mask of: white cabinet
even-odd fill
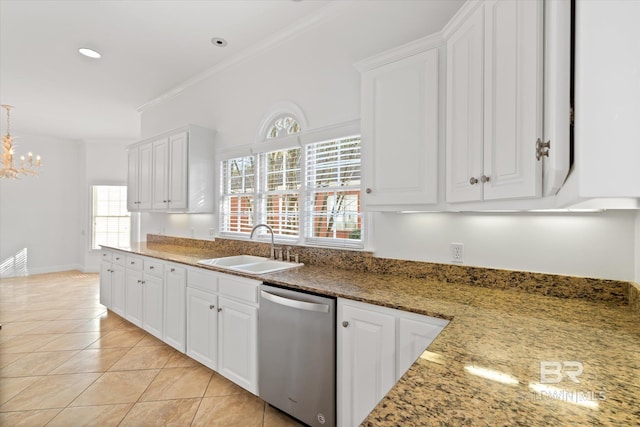
[[[227,378],[251,392],[257,395],[257,332],[258,312],[257,307],[242,303],[223,297],[219,297],[219,305],[218,334],[219,338],[218,349],[218,372]]]
[[[163,339],[163,314],[164,304],[163,306],[164,283],[162,278],[149,275],[145,273],[143,279],[142,287],[143,289],[142,306],[143,310],[142,324],[142,328],[159,339]]]
[[[395,318],[390,313],[381,313],[374,308],[350,302],[342,304],[343,300],[338,299],[337,363],[338,369],[337,374],[338,424],[346,427],[359,425],[381,399],[395,385]]]
[[[151,208],[152,194],[152,143],[145,143],[133,146],[128,149],[128,168],[127,207],[129,211],[147,210]]]
[[[143,273],[140,271],[126,269],[125,280],[125,293],[124,297],[125,305],[125,318],[137,326],[142,327],[142,320],[143,314],[142,310],[143,292],[142,284],[143,278]]]
[[[120,303],[122,294],[121,291],[124,287],[124,271],[123,263],[119,261],[125,258],[123,254],[105,250],[102,250],[101,255],[100,278],[100,289],[99,298],[100,303],[109,309],[118,310],[123,306]],[[123,316],[123,311],[117,313]]]
[[[381,54],[356,64],[362,75],[362,126],[364,203],[368,210],[395,210],[438,203],[438,198],[439,50],[437,46],[445,43],[440,37],[430,37]]]
[[[165,265],[164,288],[164,328],[163,341],[180,351],[184,353],[186,350],[186,268],[171,264]]]
[[[543,78],[543,7],[541,0],[520,1],[502,0],[490,0],[485,2],[468,4],[477,8],[467,15],[459,14],[445,30],[447,41],[447,135],[446,172],[447,202],[456,202],[536,197],[542,195],[542,162],[536,158],[536,140],[542,138]]]
[[[203,291],[199,289],[187,287],[187,323],[186,354],[195,360],[214,370],[218,368],[217,357],[218,327],[217,296],[212,293]]]
[[[337,403],[338,425],[347,427],[359,425],[447,324],[445,320],[338,298],[337,323]]]
[[[215,166],[213,140],[215,132],[198,126],[189,126],[166,133],[133,145],[129,150],[129,179],[130,185],[136,176],[140,176],[143,171],[143,154],[141,150],[145,147],[144,159],[148,159],[149,171],[149,203],[138,202],[128,203],[129,210],[139,210],[185,212],[197,213],[213,211],[214,204]],[[132,189],[131,201],[141,197]]]

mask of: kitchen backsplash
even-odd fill
[[[446,283],[464,284],[489,288],[517,290],[532,293],[565,298],[574,298],[623,304],[630,304],[633,310],[640,313],[640,288],[630,282],[550,274],[424,262],[379,258],[368,252],[326,248],[279,245],[286,254],[287,249],[293,254],[298,254],[300,262],[310,265],[378,274],[385,274],[434,280]],[[213,241],[147,234],[147,244],[187,246],[199,250],[210,250],[227,255],[232,255],[240,253],[261,256],[270,256],[270,244],[260,242],[217,238]]]

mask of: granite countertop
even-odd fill
[[[378,274],[316,266],[303,267],[251,277],[277,284],[419,313],[451,320],[443,331],[364,421],[365,426],[515,426],[584,425],[640,426],[640,317],[620,302],[559,298],[516,291],[495,289],[387,274]],[[138,243],[127,249],[131,252],[200,267],[196,260],[230,255],[220,252],[179,246]],[[559,382],[550,382],[560,377],[551,373],[563,364],[565,374]],[[548,375],[541,377],[541,365],[547,367]],[[215,271],[228,271],[211,267]]]

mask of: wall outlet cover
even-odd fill
[[[450,247],[451,253],[451,258],[452,262],[459,263],[463,263],[464,257],[464,245],[461,243],[451,243]]]

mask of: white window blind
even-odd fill
[[[326,244],[336,244],[362,246],[362,236],[361,194],[360,190],[361,140],[359,135],[340,139],[308,144],[306,146],[306,171],[307,209],[306,221],[307,229],[306,236],[308,241]]]
[[[254,156],[247,156],[221,161],[221,195],[220,218],[220,231],[224,233],[249,233],[253,227],[254,215],[254,206],[256,183],[256,168]]]
[[[130,247],[130,227],[131,221],[130,214],[127,210],[127,186],[122,186],[94,185],[92,188],[92,249],[100,249],[100,245],[105,245],[119,247]]]
[[[290,149],[274,151],[261,154],[261,178],[264,177],[261,193],[263,220],[267,225],[271,226],[275,235],[284,238],[295,238],[299,237],[301,204],[300,191],[302,186],[301,159],[302,151],[299,147]]]

